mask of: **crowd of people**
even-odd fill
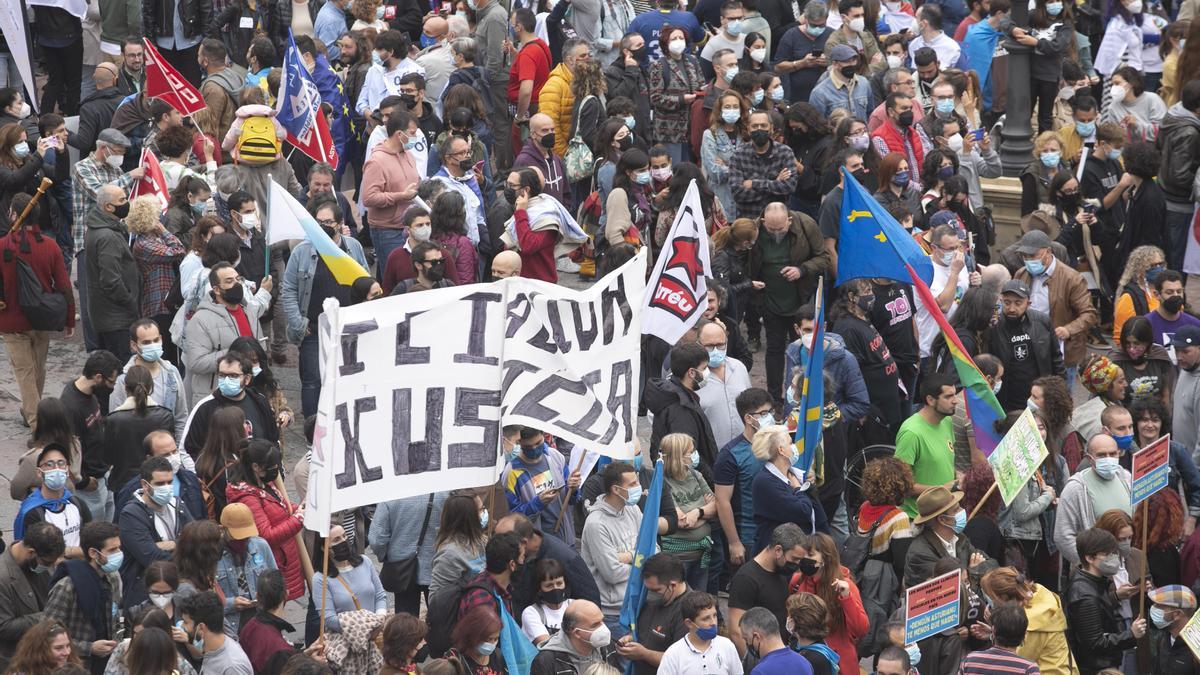
[[[1187,301],[1200,291],[1192,218],[1200,191],[1200,3],[1195,0],[1033,0],[1018,8],[1008,0],[654,0],[156,0],[142,3],[90,0],[84,17],[51,2],[29,12],[40,86],[20,80],[13,44],[0,44],[0,329],[29,436],[9,489],[19,508],[0,562],[0,662],[8,673],[254,674],[347,672],[507,675],[507,640],[529,641],[537,655],[511,670],[536,675],[607,675],[630,664],[634,673],[955,675],[1200,674],[1200,663],[1181,637],[1200,592],[1200,322]],[[291,427],[312,441],[321,386],[318,325],[326,299],[345,304],[519,276],[553,283],[592,279],[629,262],[643,246],[659,255],[694,183],[712,253],[706,312],[675,344],[644,336],[640,409],[650,428],[650,444],[634,462],[604,460],[587,476],[568,463],[572,445],[540,428],[502,427],[503,478],[494,486],[399,499],[335,514],[326,539],[304,530],[308,456],[285,466],[280,437]],[[933,309],[893,279],[837,279],[840,211],[849,180],[868,191],[931,259]],[[1049,452],[1034,476],[1005,505],[971,422],[940,312],[1007,412],[994,431],[1002,435],[1029,410]],[[282,66],[299,60],[318,90],[337,164],[310,158],[279,120]],[[961,580],[960,624],[914,644],[905,640],[904,588],[957,571]],[[269,243],[272,180],[298,200],[332,243],[371,274],[343,284],[312,240]],[[1001,250],[983,180],[1002,176],[1000,141],[1032,149],[1019,176],[1020,238]],[[798,408],[817,333],[824,338],[822,441],[807,472],[796,468]],[[1170,482],[1137,513],[1131,506],[1131,455],[1169,433]],[[204,109],[187,116],[147,91],[148,46],[203,98]],[[77,377],[46,392],[48,346],[61,338],[87,352]],[[636,545],[657,460],[664,469],[656,554],[640,560]],[[1029,79],[1036,132],[1011,134],[1013,78]],[[632,631],[620,614],[635,567],[647,594]],[[133,192],[147,175],[144,151],[157,157],[169,198]],[[298,367],[301,400],[287,401],[279,369]],[[284,618],[289,601],[306,609],[303,627]],[[813,302],[823,277],[830,311]]]

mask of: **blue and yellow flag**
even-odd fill
[[[538,648],[532,644],[517,622],[507,610],[504,603],[498,594],[493,593],[499,610],[502,627],[500,636],[499,645],[507,671],[511,675],[529,675],[532,662],[538,653]]]
[[[800,402],[798,408],[798,416],[794,439],[798,457],[793,465],[806,475],[812,466],[817,447],[821,441],[824,403],[823,374],[825,322],[824,293],[824,277],[818,279],[818,287],[815,297],[815,327],[811,349],[802,350],[808,353],[801,382]]]
[[[635,627],[637,616],[640,611],[646,593],[642,578],[642,569],[646,560],[655,554],[657,547],[658,524],[663,486],[663,463],[661,459],[656,462],[654,475],[647,494],[632,565],[619,619],[621,624],[628,627],[636,636]]]
[[[269,215],[267,233],[268,245],[291,239],[305,239],[311,242],[321,258],[328,267],[338,284],[350,285],[358,278],[371,275],[345,251],[335,244],[329,236],[323,231],[315,220],[285,188],[271,178],[269,182]]]
[[[933,263],[910,235],[843,167],[842,171],[844,187],[838,242],[837,286],[855,278],[886,278],[902,283],[912,282],[904,263],[912,267],[926,284],[932,283]]]

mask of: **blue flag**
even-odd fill
[[[499,645],[508,672],[512,675],[529,675],[532,662],[538,653],[538,649],[529,640],[516,621],[509,613],[499,595],[494,593],[499,611],[502,624]]]
[[[815,328],[811,350],[802,349],[802,362],[807,355],[804,365],[794,442],[798,452],[797,460],[794,465],[806,475],[813,463],[817,446],[821,442],[824,404],[823,375],[825,322],[824,291],[824,278],[819,278],[815,301]]]
[[[654,476],[647,494],[631,570],[628,578],[626,590],[619,619],[621,624],[630,628],[634,632],[636,620],[646,594],[642,578],[642,569],[646,560],[655,554],[657,547],[658,524],[663,485],[663,463],[661,459],[656,462]]]
[[[838,254],[837,285],[858,278],[886,278],[902,283],[912,283],[905,262],[912,267],[926,284],[932,283],[933,273],[932,260],[911,237],[911,235],[842,167],[844,188],[840,216],[840,226],[837,249]]]
[[[336,167],[338,163],[337,150],[334,145],[328,122],[321,112],[322,97],[312,75],[308,73],[301,55],[289,31],[289,45],[284,55],[282,76],[276,102],[277,120],[287,131],[287,140],[297,149],[317,162],[323,162]]]
[[[330,118],[330,130],[340,163],[344,163],[346,155],[346,144],[351,135],[350,124],[350,105],[345,96],[343,82],[332,70],[328,61],[324,55],[317,53],[311,76],[319,91],[322,101],[330,104],[332,111]]]

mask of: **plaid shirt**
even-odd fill
[[[494,577],[486,569],[471,580],[471,584],[480,584],[486,586],[488,590],[473,587],[468,589],[460,601],[458,617],[462,618],[472,609],[478,606],[486,606],[494,609],[499,614],[494,593],[500,596],[508,613],[513,614],[511,587],[501,588],[496,582]]]
[[[157,235],[137,235],[133,245],[133,254],[142,276],[141,317],[152,317],[168,313],[166,301],[175,279],[174,264],[186,254],[186,249],[177,237],[167,231]]]
[[[89,617],[85,615],[78,603],[74,585],[70,576],[65,576],[50,589],[44,612],[45,617],[59,620],[65,627],[77,654],[84,660],[85,666],[91,656],[92,642],[98,639]],[[120,588],[119,577],[115,574],[100,574],[98,578],[109,586],[113,608],[109,613],[109,633],[106,639],[112,639],[118,629],[117,617],[119,612],[116,608],[120,602]]]
[[[767,204],[776,201],[787,203],[789,197],[796,187],[798,179],[793,151],[787,145],[772,141],[766,153],[759,155],[751,142],[739,143],[728,161],[731,186],[739,217],[758,218]],[[787,180],[776,180],[782,169],[789,169],[792,173]],[[752,181],[749,189],[744,186],[746,180]]]
[[[96,203],[96,192],[103,185],[114,183],[128,192],[134,181],[133,176],[104,162],[98,162],[93,154],[77,162],[72,168],[73,195],[72,200],[74,220],[72,231],[74,242],[74,251],[77,255],[84,247],[85,228],[85,217],[88,209]]]

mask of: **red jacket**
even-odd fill
[[[555,254],[558,233],[552,230],[532,231],[526,210],[520,209],[514,212],[514,222],[520,248],[519,253],[522,260],[521,277],[541,280],[554,283],[558,282]]]
[[[907,155],[905,151],[904,138],[895,124],[888,120],[870,133],[872,139],[877,138],[885,144],[888,152],[897,152],[905,155],[907,161]],[[907,135],[916,159],[916,167],[909,166],[911,176],[917,178],[924,161],[925,149],[921,132],[915,120],[907,129]],[[888,153],[880,152],[881,157]],[[881,150],[876,143],[876,149]]]
[[[293,647],[282,635],[283,631],[291,632],[295,630],[289,623],[278,617],[260,611],[242,626],[239,636],[239,642],[250,661],[255,673],[268,672],[268,665],[273,657],[281,651],[290,656],[295,651]]]
[[[3,300],[6,307],[0,311],[0,332],[7,333],[27,332],[33,329],[18,306],[18,280],[16,258],[21,258],[30,265],[41,282],[44,291],[58,291],[64,293],[68,303],[66,325],[72,328],[75,324],[75,302],[70,277],[66,269],[62,252],[52,236],[43,235],[35,224],[25,224],[17,233],[0,237],[0,277],[3,281]],[[28,243],[29,253],[20,251],[21,245]],[[16,256],[11,260],[7,259],[9,255]]]
[[[306,586],[298,547],[294,536],[302,530],[302,520],[291,516],[296,507],[290,509],[276,494],[243,482],[227,485],[226,494],[229,504],[239,502],[249,506],[260,536],[269,543],[278,568],[283,573],[288,592],[288,599],[297,599],[305,594]]]
[[[826,644],[838,654],[842,670],[846,672],[847,664],[852,664],[851,672],[856,669],[859,662],[856,643],[869,630],[869,621],[862,603],[860,593],[847,568],[843,566],[841,576],[849,584],[849,593],[841,602],[841,609],[844,619],[842,628],[835,632],[831,632],[825,639]],[[816,594],[816,579],[797,573],[789,585],[790,593],[804,592]],[[836,611],[835,607],[829,607],[830,611]]]

